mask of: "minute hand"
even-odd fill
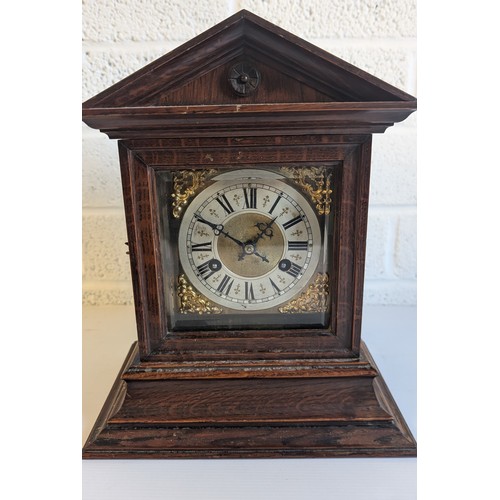
[[[231,236],[228,232],[224,231],[224,226],[220,224],[215,224],[209,221],[208,221],[199,215],[195,213],[195,217],[201,222],[207,225],[212,228],[215,234],[216,235],[217,235],[221,234],[230,239],[236,243],[243,248],[244,248],[245,244],[239,240]]]

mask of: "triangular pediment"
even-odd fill
[[[415,99],[407,94],[247,11],[241,11],[90,99],[84,104],[84,108],[104,108],[150,106],[238,104],[321,102],[361,102],[402,101]],[[242,61],[252,63],[260,73],[262,79],[256,91],[246,96],[235,94],[228,81],[228,73],[235,64]]]
[[[263,62],[261,58],[251,56],[248,50],[244,53],[216,67],[176,88],[166,88],[145,100],[140,104],[156,106],[189,105],[238,104],[307,102],[325,102],[338,100],[318,89],[313,83],[306,83],[270,65]],[[232,68],[240,68],[243,64],[247,67],[258,69],[260,78],[259,82],[255,90],[243,96],[236,93],[231,85],[229,76]]]
[[[416,99],[391,85],[247,11],[241,11],[227,19],[83,103],[83,119],[90,127],[97,128],[114,138],[187,136],[196,134],[243,135],[277,132],[308,133],[314,128],[316,132],[367,133],[382,132],[389,126],[404,119],[416,109]],[[242,75],[249,81],[241,93]]]

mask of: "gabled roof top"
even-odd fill
[[[292,130],[299,120],[301,126],[314,122],[328,128],[348,132],[352,129],[361,132],[380,132],[397,121],[401,121],[416,109],[416,98],[249,12],[243,10],[215,26],[100,93],[83,104],[83,119],[90,127],[99,128],[112,137],[165,136],[172,135],[173,131],[187,135],[195,128],[209,127],[213,132],[228,133],[228,120],[233,122],[237,112],[239,125],[229,127],[236,134],[264,126]],[[232,92],[227,79],[229,68],[243,60],[259,68],[262,78],[258,90],[248,96],[242,97]]]

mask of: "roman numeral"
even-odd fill
[[[255,300],[255,298],[252,284],[248,282],[245,282],[245,300]]]
[[[193,252],[200,251],[212,251],[212,242],[209,241],[209,242],[194,244],[191,245],[191,248]]]
[[[245,208],[247,208],[256,209],[257,201],[257,188],[243,188],[244,195],[245,199]]]
[[[289,241],[288,244],[288,250],[293,250],[306,251],[308,248],[308,241]]]
[[[234,212],[234,210],[228,200],[224,193],[217,198],[216,199],[216,200],[221,206],[228,215]]]
[[[278,293],[282,292],[281,291],[279,288],[271,278],[269,278],[269,279],[274,290]]]
[[[300,216],[298,216],[293,219],[290,220],[283,224],[284,229],[286,230],[292,227],[302,221],[302,217]]]
[[[222,264],[219,260],[215,259],[211,259],[197,267],[198,273],[201,278],[206,280],[216,272],[220,271]]]
[[[230,281],[230,277],[226,274],[217,288],[217,291],[220,292],[225,295],[228,295],[232,286],[233,282],[234,284],[234,279]]]
[[[204,263],[197,267],[198,272],[202,279],[206,280],[207,279],[215,273],[216,271],[211,268],[210,263],[212,261],[209,261]]]
[[[300,273],[302,269],[301,267],[294,263],[291,263],[291,264],[290,268],[285,272],[295,278],[297,278]]]
[[[272,214],[274,210],[278,204],[281,199],[281,195],[278,195],[278,196],[274,202],[271,208],[268,213],[271,214]]]

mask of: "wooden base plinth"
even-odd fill
[[[161,369],[144,368],[138,361],[136,344],[134,343],[83,450],[83,458],[252,458],[317,457],[388,457],[416,455],[416,443],[380,374],[364,345],[359,361],[337,361],[317,369],[312,378],[298,369],[283,367],[272,375],[256,377],[257,370],[227,372],[214,378],[205,372],[194,369],[184,373],[179,368]]]

